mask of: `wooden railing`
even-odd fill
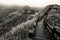
[[[45,24],[47,25],[46,28],[49,32],[52,36],[53,34],[53,37],[57,39],[54,34],[56,34],[60,39],[60,32],[57,31],[55,27],[52,26],[47,23]]]

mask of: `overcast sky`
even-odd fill
[[[32,6],[37,7],[41,7],[51,4],[59,4],[60,6],[60,0],[0,0],[0,4],[9,5],[22,5],[23,6],[28,5],[34,7]]]

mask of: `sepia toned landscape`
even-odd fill
[[[37,7],[23,6],[7,6],[1,5],[0,8],[0,40],[60,40],[60,5],[54,4],[50,5],[48,5],[44,7]]]

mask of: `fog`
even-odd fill
[[[34,7],[43,7],[47,5],[54,4],[59,4],[60,6],[60,0],[0,0],[0,4],[4,5],[8,5],[9,6],[14,5],[25,6],[26,5]]]

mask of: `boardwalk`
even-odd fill
[[[36,29],[36,33],[35,40],[50,40],[48,33],[44,28],[42,24],[43,24],[43,21],[40,21],[37,26]]]

